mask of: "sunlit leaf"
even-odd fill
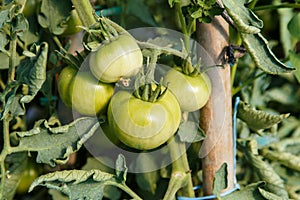
[[[274,115],[261,110],[257,110],[246,103],[241,101],[240,100],[239,104],[237,116],[242,120],[248,125],[251,130],[257,131],[262,129],[266,129],[270,128],[276,124],[280,123],[283,120],[289,116],[289,114]]]
[[[224,0],[222,0],[224,6],[227,12],[233,20],[238,30],[242,33],[247,33],[252,34],[259,33],[261,28],[263,27],[263,21],[258,18],[252,11],[244,6],[244,1]]]
[[[70,154],[79,150],[80,148],[87,139],[92,136],[94,132],[97,128],[99,124],[95,118],[84,117],[76,120],[67,125],[56,127],[51,127],[46,120],[42,120],[38,121],[33,129],[28,131],[18,132],[15,133],[19,139],[19,144],[16,148],[20,150],[27,151],[32,151],[37,152],[37,159],[36,157],[38,163],[45,163],[53,166],[67,162]]]
[[[259,68],[265,72],[269,74],[278,74],[291,72],[296,68],[285,66],[282,62],[278,60],[274,54],[268,46],[268,42],[267,41],[260,33],[256,34],[249,34],[241,33],[241,37],[246,48],[248,53],[250,54],[256,65]]]
[[[114,175],[104,172],[94,169],[96,170],[88,170],[90,171],[82,170],[75,170],[57,171],[53,173],[46,174],[39,177],[33,182],[29,189],[30,192],[37,186],[43,186],[60,191],[69,197],[70,200],[85,199],[97,199],[101,200],[103,197],[103,191],[105,186],[113,183],[118,184]]]
[[[35,56],[27,59],[23,62],[20,65],[17,69],[17,79],[19,83],[24,84],[28,86],[28,94],[23,96],[20,101],[20,103],[29,103],[35,96],[41,88],[43,84],[46,79],[47,56],[48,54],[48,44],[44,42],[45,43],[41,43],[38,47],[37,45],[33,45],[31,49],[31,52],[35,54]]]
[[[71,1],[51,0],[43,0],[41,3],[40,12],[38,16],[38,21],[39,23],[42,27],[47,29],[52,33],[56,35],[59,35],[63,33],[67,27],[66,22],[72,8],[72,4]]]
[[[214,194],[219,198],[222,191],[223,190],[227,188],[227,178],[228,174],[227,167],[227,163],[223,163],[216,173],[215,173],[213,185],[213,194]]]
[[[261,188],[258,188],[260,193],[261,193],[264,198],[268,200],[285,200],[286,198],[281,197],[273,193],[267,191]]]

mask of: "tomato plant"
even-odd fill
[[[95,51],[90,53],[89,64],[91,71],[95,77],[104,82],[110,83],[119,81],[123,77],[129,77],[135,75],[141,67],[143,63],[143,57],[141,51],[136,42],[134,38],[127,34],[121,34],[107,43],[106,42],[102,45]]]
[[[172,69],[168,71],[163,80],[170,90],[170,91],[174,93],[180,105],[182,111],[192,112],[197,110],[201,108],[205,105],[209,98],[211,93],[211,83],[209,77],[204,73],[196,73],[195,75],[191,75],[185,74],[177,68],[178,69]]]
[[[58,90],[62,100],[67,106],[72,107],[78,112],[84,115],[95,115],[99,114],[105,110],[112,95],[113,95],[114,89],[113,85],[101,82],[94,78],[90,73],[91,72],[79,71],[78,72],[70,66],[63,69],[59,77],[58,82]]]
[[[180,107],[174,95],[166,89],[164,87],[163,90],[166,90],[164,94],[158,94],[162,96],[156,100],[150,101],[150,96],[149,101],[138,98],[129,92],[123,91],[118,91],[112,98],[108,110],[108,121],[114,133],[122,142],[131,147],[136,149],[145,150],[153,149],[163,144],[173,135],[174,135],[179,125],[181,117]]]
[[[299,171],[300,115],[299,101],[300,97],[299,8],[298,3],[279,1],[252,1],[212,0],[208,1],[168,0],[153,1],[137,0],[86,1],[78,0],[5,0],[0,3],[0,77],[0,199],[86,199],[179,199],[237,199],[243,197],[250,200],[263,199],[299,199],[300,181]],[[36,167],[36,163],[43,163],[43,176],[32,172],[31,167]],[[30,160],[31,166],[26,165],[30,153],[36,160]],[[45,188],[30,192],[38,186]],[[193,66],[200,59],[203,64]],[[81,30],[82,34],[71,35]],[[65,109],[60,100],[70,109]],[[22,173],[26,166],[30,169]]]

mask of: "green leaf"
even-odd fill
[[[242,32],[241,37],[246,48],[248,52],[254,61],[257,67],[258,67],[265,72],[269,74],[274,74],[287,73],[291,72],[296,68],[286,66],[276,58],[276,57],[271,50],[272,49],[269,49],[267,40],[259,33],[260,34],[243,34]]]
[[[28,160],[26,153],[16,153],[8,156],[5,163],[8,165],[9,165],[9,167],[6,172],[7,173],[6,178],[6,179],[0,181],[4,181],[4,186],[3,190],[2,199],[13,199],[16,189],[21,178],[26,168]]]
[[[252,11],[244,6],[244,1],[226,0],[222,0],[224,6],[226,10],[229,15],[233,20],[235,25],[239,32],[243,33],[254,34],[259,33],[261,28],[263,27],[263,21],[258,18]]]
[[[143,0],[128,0],[126,6],[126,13],[134,16],[141,20],[143,22],[148,24],[152,26],[156,26],[156,22],[153,19],[153,17],[149,11],[148,7],[145,4]]]
[[[135,166],[135,168],[134,168],[136,172],[144,172],[142,173],[136,173],[136,174],[135,178],[139,187],[143,190],[149,191],[150,193],[155,194],[156,189],[157,187],[157,183],[160,177],[159,176],[158,171],[154,171],[150,169],[156,169],[158,168],[156,163],[155,160],[152,155],[145,153],[147,154],[140,153],[137,158]]]
[[[191,121],[186,121],[182,123],[181,123],[179,127],[178,133],[181,142],[189,142],[187,143],[197,142],[201,141],[205,139],[205,134],[203,130],[200,127],[198,123]]]
[[[238,191],[236,191],[230,194],[223,197],[222,196],[222,200],[239,200],[243,199],[252,200],[265,200],[265,199],[260,193],[258,189],[258,188],[266,183],[262,182],[257,182],[259,183],[254,183],[250,184]]]
[[[221,191],[227,188],[227,178],[228,174],[227,167],[227,163],[223,163],[216,173],[215,173],[214,177],[213,188],[213,194],[214,194],[219,198],[220,198]]]
[[[38,92],[41,88],[43,84],[46,79],[47,56],[48,54],[48,44],[44,42],[39,45],[40,46],[34,45],[31,48],[31,52],[35,54],[35,56],[27,59],[23,62],[20,65],[17,69],[17,80],[19,83],[24,84],[28,86],[28,94],[24,96],[21,98],[20,103],[28,103],[33,100],[33,99]]]
[[[275,171],[272,167],[271,165],[264,161],[262,156],[256,155],[252,153],[248,150],[245,151],[246,158],[249,162],[249,163],[253,168],[253,170],[257,173],[261,180],[265,181],[267,184],[268,191],[272,192],[282,197],[287,198],[288,198],[288,194],[285,188],[284,182],[281,178]]]
[[[300,53],[297,54],[292,52],[291,50],[289,53],[289,58],[292,65],[292,66],[296,68],[296,69],[293,73],[297,79],[299,84],[300,82]]]
[[[126,165],[125,157],[121,154],[119,154],[117,159],[116,162],[116,173],[117,177],[121,182],[125,183],[128,169]]]
[[[180,0],[168,0],[168,2],[171,8],[173,7],[175,3],[179,3],[182,1]]]
[[[66,22],[72,8],[72,4],[71,1],[51,0],[43,0],[41,3],[40,12],[38,16],[38,21],[39,23],[42,27],[47,29],[52,33],[56,35],[59,35],[63,33],[67,27]]]
[[[76,120],[67,125],[56,127],[51,127],[46,120],[41,120],[36,122],[35,126],[32,130],[20,132],[15,132],[20,141],[17,147],[20,151],[32,151],[37,152],[37,163],[45,163],[54,166],[57,164],[61,164],[66,163],[70,154],[79,150],[80,148],[87,139],[93,135],[94,131],[98,128],[99,124],[96,118],[84,117]]]
[[[274,115],[261,110],[257,110],[246,103],[240,100],[238,108],[237,117],[244,121],[249,127],[251,129],[254,131],[257,131],[262,129],[266,129],[270,128],[276,124],[280,123],[280,122],[285,119],[290,115],[288,114]]]
[[[101,200],[103,197],[103,191],[105,186],[113,183],[118,184],[114,175],[94,169],[89,171],[83,170],[73,170],[57,171],[53,173],[46,174],[39,177],[33,182],[29,189],[30,192],[37,186],[43,186],[60,191],[68,196],[70,200],[87,199],[97,199]]]
[[[25,46],[27,46],[34,43],[34,42],[38,41],[39,37],[38,39],[39,28],[37,19],[35,15],[33,15],[28,18],[27,19],[29,23],[29,27],[28,31],[24,32],[22,36],[20,38],[24,43]]]
[[[288,24],[288,26],[287,26],[290,33],[293,37],[299,40],[300,40],[300,13],[296,13],[293,17]]]
[[[285,166],[290,169],[300,172],[300,157],[287,152],[273,151],[266,148],[263,148],[261,152],[264,157],[268,159],[279,163]]]
[[[9,67],[9,56],[4,53],[0,52],[0,67],[1,71],[3,69],[8,69]],[[0,39],[1,41],[1,37]]]
[[[103,171],[101,172],[113,173],[113,170],[109,168],[105,165],[100,162],[98,157],[97,158],[93,158],[89,157],[87,160],[86,164],[80,169],[84,170],[88,170],[97,169]],[[115,187],[108,185],[104,188],[103,196],[111,200],[119,200],[121,197],[121,191],[119,190]],[[102,160],[106,158],[102,157],[101,156],[100,160]],[[107,158],[105,159],[109,159],[111,158]]]
[[[20,13],[16,15],[12,18],[11,25],[11,31],[14,35],[15,34],[19,36],[22,36],[24,32],[26,32],[28,30],[29,26],[28,22],[24,15],[21,13]]]

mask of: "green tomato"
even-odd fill
[[[26,0],[26,3],[23,10],[23,13],[25,17],[28,17],[34,14],[35,12],[36,14],[37,5],[37,3],[38,5],[37,0]]]
[[[39,175],[39,169],[34,162],[29,160],[27,163],[26,168],[22,175],[20,179],[20,181],[17,187],[16,192],[16,193],[20,194],[24,194],[27,193],[29,188],[32,183]]]
[[[81,31],[82,29],[79,27],[77,26],[81,26],[83,25],[80,19],[76,10],[74,9],[73,9],[70,14],[70,16],[67,21],[66,23],[67,27],[66,29],[62,34],[62,36],[67,36],[75,34]]]
[[[120,78],[124,77],[128,77],[136,75],[143,63],[143,58],[142,53],[134,38],[127,34],[121,34],[114,40],[108,43],[104,43],[95,51],[90,53],[89,64],[90,69],[94,76],[99,80],[103,82],[110,83],[116,82],[120,80]]]
[[[65,67],[62,71],[58,79],[58,91],[63,102],[66,106],[71,107],[81,114],[94,116],[102,113],[106,108],[114,92],[114,86],[111,84],[103,83],[94,78],[90,72],[86,71],[78,71],[78,72],[70,67]]]
[[[192,112],[197,110],[203,107],[207,102],[210,96],[211,92],[211,83],[209,78],[206,74],[202,73],[195,76],[186,75],[175,69],[170,69],[167,73],[164,78],[164,84],[168,84],[169,89],[176,97],[180,105],[182,111]]]
[[[181,113],[180,108],[175,96],[171,92],[167,91],[157,102],[148,102],[137,98],[132,94],[126,91],[118,91],[112,98],[108,108],[108,121],[112,131],[119,139],[123,143],[130,147],[141,150],[149,150],[158,147],[167,141],[175,133],[179,126],[181,118]]]

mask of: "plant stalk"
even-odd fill
[[[16,54],[17,42],[17,38],[16,34],[12,33],[12,38],[11,40],[9,49],[10,49],[9,67],[8,72],[8,83],[12,82],[13,80],[14,82],[15,76]]]
[[[75,8],[82,23],[85,27],[88,27],[92,25],[97,22],[96,21],[94,15],[95,12],[90,2],[91,1],[85,0],[86,1],[78,0],[72,0],[72,2]]]

